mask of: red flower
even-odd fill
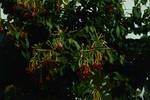
[[[82,78],[89,78],[92,74],[91,70],[88,64],[85,64],[81,65],[81,66],[79,74]]]
[[[32,13],[32,17],[36,17],[37,15],[37,14],[34,10]]]
[[[55,48],[55,50],[61,50],[63,48],[63,44],[60,42],[58,43],[57,44]]]
[[[48,81],[54,80],[53,79],[53,78],[48,76],[47,76],[44,78]]]
[[[32,73],[33,71],[33,69],[29,67],[26,67],[25,70],[27,73]]]
[[[93,68],[97,70],[102,70],[103,68],[103,64],[100,60],[100,62],[96,62],[93,64],[92,65]]]
[[[30,13],[29,12],[25,12],[23,16],[26,18],[29,18],[30,17]]]

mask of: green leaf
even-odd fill
[[[145,4],[146,6],[147,0],[141,0],[141,2],[144,6]]]
[[[140,18],[142,14],[141,12],[141,8],[139,7],[133,7],[132,14],[133,12],[133,17],[136,18]]]
[[[113,75],[114,75],[113,79],[118,81],[119,80],[121,81],[126,80],[122,77],[124,76],[120,76],[122,75],[117,72],[114,72]]]
[[[123,36],[127,35],[125,33],[126,30],[125,27],[121,26],[120,25],[120,29],[122,36]]]
[[[87,33],[91,32],[94,33],[96,32],[96,28],[93,26],[85,26],[85,28],[84,28]]]
[[[88,34],[89,30],[89,27],[87,26],[85,26],[85,30]]]
[[[20,34],[19,32],[15,32],[15,36],[18,41]]]
[[[120,36],[120,27],[118,25],[116,28],[116,34],[119,39]]]
[[[29,48],[29,41],[26,37],[25,41],[26,45],[26,48]]]
[[[107,52],[108,58],[107,59],[112,65],[114,62],[114,58],[112,54],[113,53]]]
[[[123,64],[125,63],[125,57],[122,55],[120,55],[120,63]]]
[[[25,39],[25,41],[21,41],[21,44],[23,48],[29,48],[29,43],[28,39]]]
[[[25,59],[26,57],[26,55],[24,51],[21,51],[22,54]]]
[[[71,68],[73,72],[75,72],[77,68],[76,67],[75,65],[71,65]]]
[[[96,31],[95,27],[93,26],[88,27],[90,28],[90,32],[95,33]]]
[[[29,60],[30,59],[30,55],[29,52],[26,51],[26,52],[22,50],[21,53],[26,60]]]
[[[137,5],[139,0],[134,0],[134,4]]]
[[[75,40],[71,38],[67,41],[69,41],[69,44],[76,45],[74,46],[78,49],[76,50],[80,50],[80,46],[76,40],[75,42]]]
[[[112,42],[116,41],[116,39],[114,35],[112,34],[110,35],[112,39]]]
[[[144,10],[143,19],[145,19],[145,18],[150,16],[150,7],[148,7],[148,8]]]

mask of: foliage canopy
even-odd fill
[[[125,16],[123,5],[123,0],[0,0],[3,9],[5,14],[8,14],[8,18],[6,22],[1,20],[1,33],[4,33],[13,37],[14,46],[20,49],[20,51],[24,58],[26,59],[28,67],[25,68],[28,73],[34,76],[37,83],[40,82],[44,88],[44,86],[51,87],[48,85],[52,82],[62,79],[70,84],[66,86],[70,91],[68,94],[77,99],[94,100],[117,98],[121,100],[133,99],[133,96],[138,96],[135,91],[129,83],[130,79],[126,74],[124,75],[125,72],[121,73],[118,69],[122,69],[126,65],[133,65],[129,62],[136,58],[132,57],[130,53],[137,49],[132,47],[134,50],[128,48],[132,46],[132,43],[127,41],[126,36],[128,33],[141,34],[147,35],[150,30],[150,7],[147,7],[144,11],[144,13],[141,12],[141,5],[145,5],[149,0],[134,0],[135,5],[130,16]],[[8,28],[4,28],[5,25]]]

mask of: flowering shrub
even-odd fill
[[[32,80],[39,84],[39,88],[50,91],[55,84],[57,93],[58,83],[66,84],[59,87],[65,87],[65,89],[60,92],[69,91],[65,96],[69,96],[74,100],[109,100],[117,98],[124,98],[122,100],[131,99],[134,94],[132,88],[129,84],[128,78],[116,71],[109,72],[114,64],[115,65],[122,66],[126,61],[126,56],[122,53],[121,48],[124,48],[124,40],[129,31],[135,30],[131,24],[134,23],[130,18],[125,17],[122,5],[122,0],[79,0],[13,0],[12,1],[8,0],[9,1],[1,1],[4,9],[4,13],[8,14],[7,25],[7,29],[6,34],[11,36],[15,38],[14,46],[20,49],[23,56],[27,62],[27,65],[25,69],[26,73],[32,76]],[[139,18],[138,6],[137,9],[133,9],[133,15],[135,23],[139,24],[137,21]],[[145,4],[144,0],[140,1]],[[53,86],[50,85],[50,84],[54,82]],[[145,19],[147,16],[145,13]]]

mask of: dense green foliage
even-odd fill
[[[134,0],[135,4],[131,14],[127,17],[124,12],[123,5],[123,0],[47,0],[1,0],[2,6],[4,13],[9,15],[7,21],[1,20],[1,27],[0,31],[2,35],[0,37],[0,44],[2,49],[4,43],[2,37],[4,33],[10,42],[11,41],[13,47],[18,50],[25,60],[25,67],[23,68],[26,72],[26,76],[34,78],[29,82],[36,84],[40,91],[46,95],[48,100],[52,100],[49,98],[55,98],[55,96],[60,95],[61,99],[66,98],[70,98],[67,100],[132,100],[137,98],[140,92],[135,89],[144,85],[147,87],[146,91],[144,95],[147,100],[150,97],[148,93],[148,82],[144,79],[149,75],[149,71],[146,65],[148,62],[149,54],[147,50],[149,50],[149,38],[147,35],[150,30],[150,9],[148,6],[144,11],[144,13],[141,12],[141,6],[146,4],[149,0]],[[130,40],[126,39],[126,35],[133,32],[135,34],[144,34],[143,40]],[[18,82],[16,86],[9,86],[5,88],[9,94],[9,87],[17,88]]]

